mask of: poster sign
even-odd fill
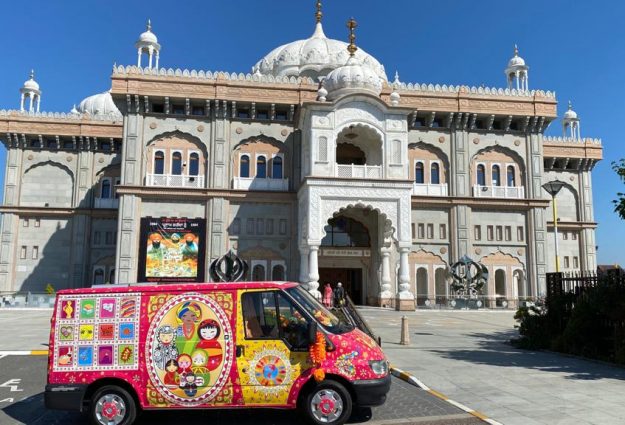
[[[205,219],[175,218],[157,218],[147,217],[141,219],[140,257],[138,275],[138,282],[161,282],[165,283],[188,282],[204,282],[205,242],[205,230],[206,224]]]

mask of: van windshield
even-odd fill
[[[292,297],[312,316],[316,319],[318,323],[331,333],[339,334],[351,331],[354,327],[342,321],[314,298],[309,292],[300,286],[289,288],[285,291]]]

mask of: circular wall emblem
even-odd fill
[[[289,383],[290,377],[290,363],[286,354],[276,350],[261,350],[249,364],[254,368],[249,372],[250,378],[250,384],[257,386],[262,387],[261,391],[264,393],[271,392],[279,392],[285,387],[280,387]]]
[[[157,127],[157,123],[153,122],[152,123],[151,122],[149,126],[150,128],[151,129],[156,129]]]
[[[170,402],[184,406],[194,406],[206,403],[215,397],[223,387],[227,380],[233,363],[233,346],[231,325],[228,317],[216,301],[209,297],[199,294],[185,294],[171,299],[162,306],[151,321],[146,340],[145,358],[151,382],[160,394]]]

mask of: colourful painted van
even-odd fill
[[[281,282],[196,284],[112,286],[59,291],[52,319],[45,404],[47,408],[87,411],[95,424],[132,424],[139,409],[202,409],[251,407],[300,408],[312,424],[342,424],[348,419],[354,406],[373,406],[383,404],[390,387],[389,364],[379,346],[366,334],[342,322],[298,284]]]

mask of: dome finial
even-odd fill
[[[519,52],[517,44],[515,42],[514,49],[514,56],[517,57],[519,56]]]
[[[315,15],[316,19],[316,23],[321,23],[322,17],[323,15],[321,10],[322,6],[321,0],[317,0],[316,5],[316,11]]]
[[[354,42],[356,38],[354,31],[357,26],[357,22],[355,21],[353,17],[347,22],[347,26],[350,32],[349,37],[349,44],[347,48],[348,52],[350,53],[350,57],[353,57],[358,49]]]
[[[152,27],[151,23],[151,19],[148,18],[148,19],[146,27],[147,31],[151,31]]]
[[[34,80],[34,75],[35,77],[34,70],[35,69],[31,69],[30,76],[30,80]]]
[[[572,103],[570,99],[568,102],[568,110],[572,110]]]

